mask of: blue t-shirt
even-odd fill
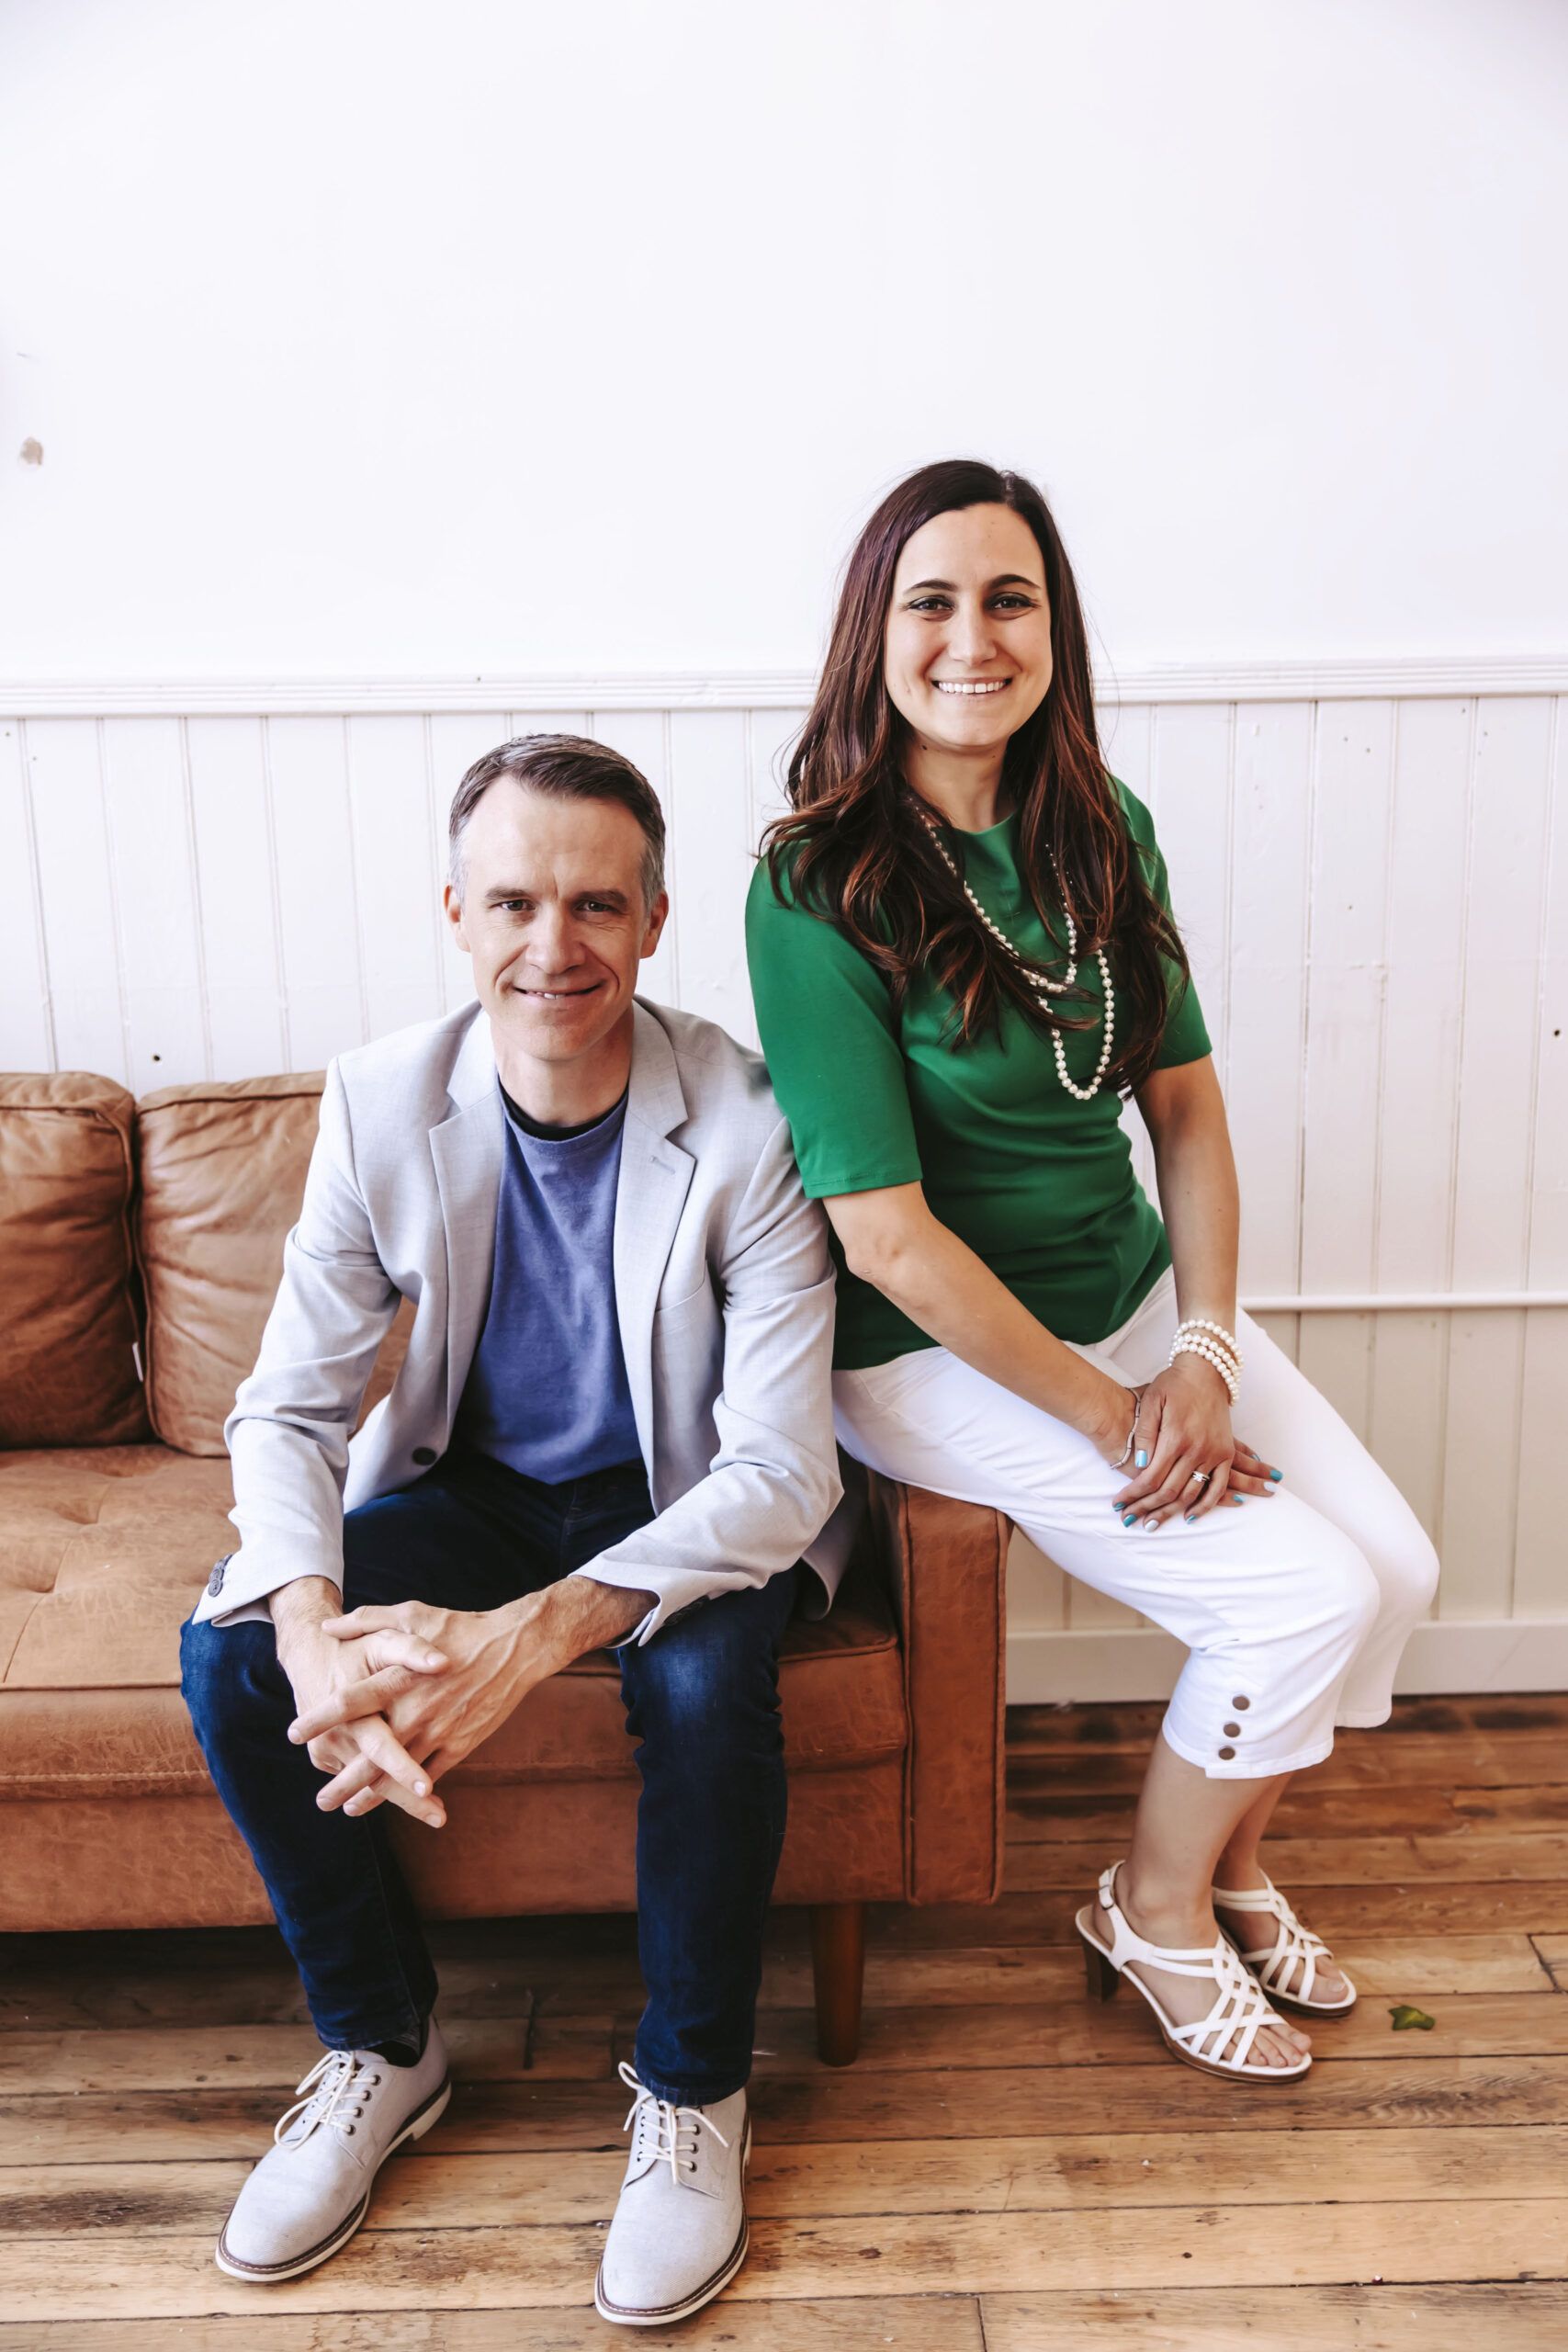
[[[626,1097],[592,1125],[559,1136],[532,1132],[505,1091],[507,1141],[498,1204],[493,1271],[485,1322],[463,1392],[454,1438],[532,1478],[553,1486],[641,1458],[618,1327],[613,1261],[613,1234]]]

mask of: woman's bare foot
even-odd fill
[[[1216,1893],[1213,1908],[1219,1923],[1241,1951],[1263,1951],[1281,1932],[1267,1914],[1227,1908]],[[1312,1983],[1312,2000],[1331,2005],[1346,1998],[1351,1989],[1349,1982],[1330,1957],[1321,1953],[1317,1957]],[[1223,1859],[1216,1873],[1216,1886],[1235,1893],[1262,1889],[1269,1883],[1260,1864],[1229,1865]],[[1286,1998],[1298,1993],[1306,1977],[1305,1959],[1291,1963],[1272,1990]]]
[[[1191,1912],[1156,1902],[1140,1903],[1130,1892],[1125,1864],[1117,1873],[1114,1891],[1117,1902],[1133,1930],[1151,1943],[1177,1950],[1208,1948],[1215,1939],[1216,1925],[1213,1911]],[[1201,2023],[1213,2007],[1218,1988],[1213,1979],[1184,1976],[1135,1961],[1124,1971],[1146,1983],[1173,2024]],[[1248,2054],[1248,2064],[1272,2067],[1292,2066],[1311,2052],[1311,2038],[1292,2023],[1282,2020],[1280,2025],[1259,2028]],[[1110,1950],[1103,1915],[1097,1898],[1089,1905],[1089,1927],[1096,1942]],[[1211,2054],[1219,2059],[1234,2055],[1238,2037],[1234,2035]]]

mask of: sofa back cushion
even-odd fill
[[[239,1384],[252,1367],[280,1274],[284,1238],[297,1217],[318,1120],[322,1074],[314,1072],[234,1081],[200,1082],[163,1089],[143,1098],[138,1107],[141,1189],[137,1236],[148,1304],[147,1400],[154,1429],[166,1444],[199,1456],[222,1453],[222,1428]]]
[[[321,1072],[169,1087],[144,1097],[138,1107],[140,1168],[139,1250],[147,1301],[147,1398],[153,1427],[165,1444],[195,1456],[223,1453],[222,1428],[241,1382],[253,1368],[281,1273],[285,1237],[297,1219],[318,1125]],[[378,1357],[365,1408],[387,1392],[406,1344],[407,1309]]]
[[[127,1091],[107,1077],[67,1072],[38,1076],[0,1076],[0,1308],[5,1329],[0,1351],[0,1447],[26,1448],[133,1442],[149,1435],[137,1356],[139,1305],[131,1241],[134,1105]]]

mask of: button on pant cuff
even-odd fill
[[[1325,1759],[1333,1751],[1332,1736],[1282,1757],[1237,1747],[1234,1761],[1221,1761],[1217,1750],[1220,1746],[1232,1744],[1217,1738],[1213,1748],[1201,1750],[1173,1731],[1168,1717],[1161,1726],[1162,1736],[1176,1754],[1214,1780],[1263,1781],[1307,1769]]]

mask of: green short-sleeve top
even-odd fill
[[[1086,1103],[1060,1085],[1050,1039],[1006,1004],[998,1026],[966,1046],[952,1039],[953,998],[924,975],[916,975],[897,1012],[884,978],[832,922],[774,893],[765,861],[754,874],[746,910],[749,963],[761,1038],[776,1097],[789,1123],[807,1194],[817,1199],[920,1181],[930,1207],[1055,1336],[1085,1345],[1102,1340],[1133,1313],[1171,1261],[1163,1224],[1135,1177],[1119,1096],[1104,1088]],[[965,878],[991,919],[1024,952],[1060,970],[1065,935],[1048,936],[1019,872],[1017,816],[961,838]],[[839,1250],[836,1367],[857,1370],[935,1343],[878,1290],[849,1273]],[[1212,1051],[1195,989],[1172,971],[1171,1007],[1156,1060],[1159,1068],[1196,1061]],[[1117,789],[1150,887],[1168,911],[1168,884],[1148,809],[1122,786]],[[1100,1023],[1063,1035],[1068,1072],[1080,1087],[1093,1078],[1103,1035]],[[1097,964],[1080,965],[1078,984],[1097,1004],[1103,993]]]

